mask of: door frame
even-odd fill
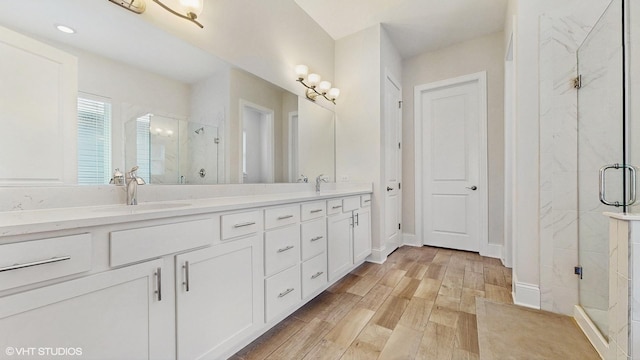
[[[498,258],[500,255],[489,249],[488,236],[488,175],[487,122],[488,118],[487,93],[487,79],[486,70],[471,74],[415,86],[414,95],[414,137],[415,145],[414,150],[415,202],[415,226],[416,236],[420,238],[420,243],[424,245],[423,206],[423,173],[422,158],[423,148],[421,111],[422,103],[419,96],[424,92],[432,91],[441,88],[477,82],[479,90],[479,117],[478,121],[480,154],[479,163],[480,167],[478,183],[479,208],[479,248],[480,254]]]
[[[267,183],[274,183],[275,175],[275,154],[274,121],[274,117],[275,113],[273,109],[268,108],[251,102],[244,99],[239,99],[239,120],[238,118],[239,125],[238,137],[239,151],[239,167],[238,171],[239,179],[239,184],[244,182],[242,161],[243,162],[242,153],[244,122],[244,112],[246,108],[250,108],[266,116],[265,120],[267,123],[267,127],[269,143],[267,154],[270,172]]]

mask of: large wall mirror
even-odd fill
[[[79,124],[78,135],[79,184],[106,184],[115,168],[125,171],[135,165],[139,166],[139,175],[152,184],[199,184],[296,182],[322,174],[335,182],[335,128],[333,112],[238,68],[169,34],[107,1],[85,1],[63,0],[51,1],[26,0],[0,5],[0,25],[78,57]],[[78,27],[77,33],[69,35],[57,31],[53,25],[61,23]],[[99,129],[94,129],[96,121],[101,122]],[[83,151],[88,151],[91,156],[83,156]],[[94,155],[99,147],[102,154]]]

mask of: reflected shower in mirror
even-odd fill
[[[218,146],[219,142],[218,131],[216,127],[154,114],[146,114],[130,120],[125,125],[126,146],[125,144],[126,169],[138,165],[138,176],[142,177],[147,183],[156,184],[219,184]]]

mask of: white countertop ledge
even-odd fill
[[[339,190],[329,190],[318,193],[310,192],[284,193],[192,199],[140,203],[136,206],[118,205],[91,206],[0,212],[0,237],[6,237],[69,229],[165,218],[254,208],[317,200],[323,200],[338,197],[366,194],[373,192],[371,188],[364,187]]]
[[[638,213],[620,213],[608,212],[604,212],[604,215],[613,218],[621,220],[632,221],[640,221],[640,214]]]

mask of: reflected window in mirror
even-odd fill
[[[111,104],[109,99],[93,96],[86,94],[81,94],[77,101],[78,111],[78,184],[83,185],[97,185],[108,184],[111,178]]]

